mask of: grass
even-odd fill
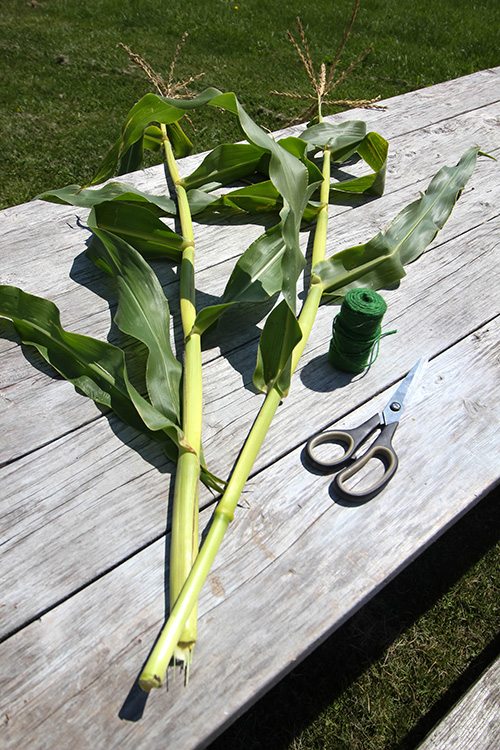
[[[500,511],[498,494],[493,493],[470,512],[344,625],[210,746],[210,750],[366,750],[412,750],[478,677],[499,652],[500,641],[497,636],[499,617]]]
[[[203,71],[205,84],[235,90],[253,117],[271,130],[280,127],[299,111],[296,103],[270,95],[271,89],[308,91],[302,70],[284,35],[301,15],[315,59],[327,61],[333,53],[351,5],[350,0],[318,0],[313,4],[297,0],[219,0],[187,2],[154,0],[13,0],[3,5],[0,21],[0,73],[3,89],[3,106],[0,112],[0,152],[3,156],[0,207],[26,202],[42,190],[88,179],[114,138],[127,110],[149,87],[116,44],[124,41],[166,75],[175,44],[185,29],[191,32],[179,64],[179,78]],[[212,745],[213,750],[275,748],[294,750],[410,750],[498,650],[494,636],[498,621],[498,507],[491,495],[353,618]],[[373,51],[337,95],[352,98],[387,97],[496,65],[500,6],[496,0],[422,0],[418,3],[401,0],[372,0],[363,3],[345,58],[347,64],[370,44]],[[231,117],[195,120],[193,136],[198,150],[208,149],[222,139],[232,141],[240,138]]]
[[[302,68],[284,35],[287,28],[293,28],[296,15],[301,15],[315,59],[327,61],[334,51],[351,6],[351,0],[320,0],[314,4],[293,0],[283,3],[276,0],[193,0],[189,2],[150,0],[14,0],[3,4],[0,22],[0,72],[3,88],[3,105],[0,115],[0,150],[3,160],[0,208],[28,200],[44,189],[85,181],[93,173],[132,103],[149,89],[147,83],[117,46],[120,40],[142,54],[156,68],[166,72],[174,48],[183,30],[191,32],[179,65],[180,77],[203,71],[205,83],[236,91],[251,115],[271,130],[280,127],[298,110],[296,103],[270,95],[271,89],[308,91]],[[338,94],[341,98],[387,97],[497,64],[497,30],[500,24],[500,6],[493,0],[472,3],[461,0],[423,0],[418,4],[399,0],[371,0],[362,5],[346,55],[346,64],[370,44],[374,50]],[[209,148],[221,139],[234,140],[240,137],[232,118],[213,113],[209,120],[203,112],[203,124],[196,120],[195,142],[199,151]]]

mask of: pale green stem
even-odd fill
[[[166,671],[176,647],[185,622],[207,578],[226,531],[233,518],[236,507],[281,399],[277,391],[273,388],[267,395],[247,437],[224,493],[216,508],[208,533],[179,596],[140,676],[140,686],[146,691],[162,685]],[[330,181],[330,152],[325,150],[323,164],[323,181],[320,194],[321,206],[316,226],[312,257],[312,267],[325,258],[328,215],[328,204]],[[323,291],[318,279],[312,274],[308,295],[298,319],[303,335],[292,356],[292,373],[296,368],[312,329]]]
[[[325,259],[328,224],[328,214],[330,183],[330,173],[331,155],[329,149],[325,149],[323,160],[323,180],[320,192],[320,199],[321,207],[317,217],[311,262],[311,280],[307,296],[298,319],[302,332],[302,338],[295,348],[292,357],[292,373],[294,372],[301,357],[310,335],[322,297],[323,288],[319,279],[314,275],[314,269],[317,264]]]
[[[182,425],[185,441],[193,451],[180,447],[175,481],[170,556],[170,585],[169,589],[171,608],[175,602],[188,576],[198,552],[198,495],[200,463],[202,414],[202,378],[201,343],[199,334],[190,335],[196,317],[194,267],[194,237],[192,221],[186,191],[182,185],[176,162],[164,124],[162,128],[165,156],[170,175],[176,188],[179,216],[184,242],[180,271],[180,300],[181,318],[185,342],[182,401],[183,405]],[[176,658],[188,662],[197,635],[197,605],[193,602],[185,624],[178,636],[178,647],[175,652]]]
[[[202,587],[209,573],[241,494],[280,401],[280,397],[277,391],[273,390],[268,393],[248,436],[222,498],[217,506],[207,535],[181,592],[140,676],[139,682],[142,689],[148,691],[152,688],[161,686],[168,666],[174,653],[184,626],[185,621],[198,597]]]

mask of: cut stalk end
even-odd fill
[[[145,692],[149,693],[153,688],[158,688],[162,687],[163,683],[163,679],[159,676],[153,673],[143,672],[139,679],[139,685],[141,689]]]
[[[186,686],[189,680],[189,673],[193,658],[193,654],[195,642],[179,642],[175,648],[171,662],[169,666],[174,668],[174,674],[176,667],[180,667],[184,674],[184,681]],[[142,690],[149,693],[152,689],[156,689],[160,688],[164,685],[167,673],[161,675],[154,671],[146,669],[141,673],[139,680],[139,685]]]

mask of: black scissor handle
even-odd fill
[[[337,469],[350,459],[363,442],[380,426],[380,418],[377,413],[368,420],[356,428],[351,429],[326,431],[312,437],[306,444],[306,453],[312,464],[321,470],[327,472]],[[344,448],[344,453],[339,457],[332,459],[322,460],[315,451],[318,446],[326,443],[330,443],[335,445],[339,445]]]
[[[358,501],[369,500],[381,491],[392,478],[398,467],[398,457],[392,446],[392,438],[399,423],[395,422],[384,427],[380,435],[363,455],[337,474],[334,480],[334,485],[339,494],[344,498]],[[358,492],[347,487],[346,481],[354,476],[372,459],[378,459],[384,464],[384,473],[378,480],[368,487]]]

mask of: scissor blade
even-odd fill
[[[420,383],[423,373],[428,362],[428,357],[421,357],[411,369],[392,396],[382,413],[385,424],[387,424],[399,421],[404,410],[404,403],[409,393],[414,391]]]

